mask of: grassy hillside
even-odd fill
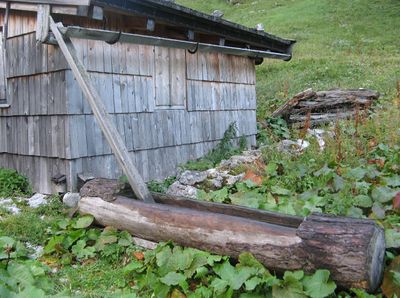
[[[258,90],[258,117],[263,117],[276,107],[285,98],[310,87],[317,89],[325,89],[338,87],[347,88],[357,88],[361,87],[377,89],[383,94],[385,99],[393,97],[396,93],[396,84],[400,77],[400,18],[398,14],[400,10],[400,0],[339,0],[335,1],[329,0],[242,0],[240,4],[233,5],[224,0],[210,0],[206,1],[190,0],[180,0],[179,3],[210,14],[215,9],[221,9],[225,14],[224,18],[253,28],[258,23],[263,23],[267,32],[283,37],[297,40],[292,61],[287,62],[267,60],[257,68]]]

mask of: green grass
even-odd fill
[[[396,84],[400,77],[400,40],[396,37],[400,35],[400,18],[398,14],[400,2],[396,0],[356,0],[352,1],[342,0],[333,1],[329,0],[277,0],[244,0],[238,5],[230,5],[224,0],[199,1],[195,0],[178,0],[182,4],[209,13],[216,9],[222,10],[225,14],[224,18],[254,28],[257,23],[263,23],[266,31],[278,36],[297,40],[292,60],[288,62],[270,60],[266,59],[262,65],[257,67],[258,117],[264,118],[286,99],[299,92],[311,87],[318,91],[334,88],[369,88],[378,90],[383,95],[383,99],[389,99],[396,95]]]
[[[1,218],[0,223],[0,235],[6,235],[14,238],[17,240],[24,242],[28,242],[34,245],[43,245],[46,241],[48,237],[47,231],[54,223],[57,220],[65,217],[63,207],[58,196],[49,197],[49,204],[40,207],[36,209],[33,209],[27,206],[26,203],[22,203],[15,200],[16,204],[21,210],[20,214],[13,215],[5,211],[0,210],[0,214]]]

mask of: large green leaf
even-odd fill
[[[301,280],[304,276],[304,271],[297,271],[293,272],[287,271],[284,274],[283,281],[280,282],[280,284],[274,285],[272,288],[272,297],[276,298],[281,297],[298,298],[302,298],[306,297],[303,290],[303,285]]]
[[[72,253],[76,255],[78,259],[85,259],[94,257],[96,249],[95,248],[90,246],[86,246],[86,241],[82,240],[80,240],[73,246],[72,247]]]
[[[255,276],[246,281],[245,284],[246,291],[253,291],[258,285],[262,283],[263,279],[259,277]]]
[[[63,235],[56,235],[58,236],[53,236],[49,241],[44,248],[44,253],[46,254],[50,254],[61,249],[61,246],[64,240],[65,236]]]
[[[211,287],[214,289],[214,293],[219,294],[226,292],[226,289],[229,285],[228,281],[218,278],[214,278],[211,283],[210,286]]]
[[[166,285],[170,286],[177,285],[178,285],[187,279],[186,278],[183,273],[169,272],[168,274],[161,278],[160,277],[160,281]]]
[[[304,277],[303,283],[305,291],[307,295],[313,298],[321,298],[326,297],[330,295],[335,292],[336,286],[333,281],[329,281],[330,272],[327,270],[317,270],[312,276],[308,276]]]
[[[394,187],[399,187],[400,185],[400,175],[393,175],[389,177],[384,177],[383,180],[387,186]]]
[[[72,224],[72,227],[76,229],[83,229],[88,227],[93,223],[94,219],[95,218],[91,215],[86,215],[79,217],[76,222]]]
[[[234,205],[239,205],[252,208],[258,208],[263,197],[262,195],[254,191],[248,191],[246,192],[238,192],[229,196],[229,198]]]
[[[225,187],[221,189],[216,191],[210,192],[209,194],[213,202],[217,202],[221,203],[225,201],[228,197],[228,188]]]
[[[230,261],[226,261],[221,264],[215,266],[214,270],[219,277],[223,280],[228,282],[229,285],[232,289],[237,290],[242,286],[244,282],[257,272],[257,269],[252,267],[242,267],[236,268],[232,266],[229,262]]]
[[[276,185],[273,185],[271,188],[271,193],[278,195],[287,196],[289,196],[291,193],[291,191],[289,190]]]
[[[354,205],[365,208],[369,208],[372,207],[373,203],[372,199],[367,195],[359,195],[354,198]]]
[[[62,243],[63,247],[66,249],[70,248],[76,241],[80,239],[85,235],[86,231],[83,229],[77,229],[79,230],[75,230],[69,231],[66,233]]]
[[[361,167],[357,167],[352,169],[346,173],[346,177],[354,180],[358,181],[364,178],[367,173],[367,170]]]
[[[386,247],[389,248],[399,248],[400,246],[400,230],[396,229],[385,229],[385,235]]]
[[[392,200],[394,196],[395,196],[397,192],[386,186],[378,186],[380,187],[375,187],[372,191],[371,195],[374,201],[382,203],[386,203]]]
[[[19,284],[24,288],[29,286],[34,285],[35,281],[34,277],[30,269],[27,265],[21,263],[13,262],[8,265],[8,266],[7,270],[10,276]]]

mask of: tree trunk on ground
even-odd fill
[[[339,286],[347,288],[358,287],[371,291],[375,290],[379,285],[382,277],[385,246],[383,230],[372,221],[322,215],[312,215],[304,219],[288,216],[289,225],[275,223],[284,221],[285,215],[266,213],[248,208],[238,207],[231,212],[218,204],[203,202],[197,205],[192,201],[185,203],[183,199],[163,196],[154,196],[158,204],[147,204],[127,197],[117,196],[113,202],[108,202],[98,197],[83,197],[78,205],[80,213],[93,215],[98,223],[104,226],[111,226],[128,231],[135,236],[152,241],[166,241],[171,240],[180,245],[207,250],[214,253],[236,257],[243,252],[250,252],[269,269],[281,272],[285,270],[303,270],[310,273],[318,269],[328,269]],[[95,180],[90,182],[92,193],[96,185],[103,184]],[[81,194],[85,193],[85,186]],[[216,212],[212,209],[215,205]]]

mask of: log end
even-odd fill
[[[304,250],[310,265],[308,271],[324,268],[330,270],[332,279],[345,288],[362,288],[370,292],[376,291],[382,281],[384,266],[385,242],[383,229],[372,220],[343,217],[335,217],[324,214],[313,214],[307,217],[297,230],[297,235],[302,238]]]
[[[382,228],[376,225],[375,231],[371,239],[368,254],[370,257],[370,267],[368,271],[369,288],[368,289],[369,292],[374,292],[380,285],[382,281],[384,272],[384,257],[386,248],[385,241],[384,232]]]

